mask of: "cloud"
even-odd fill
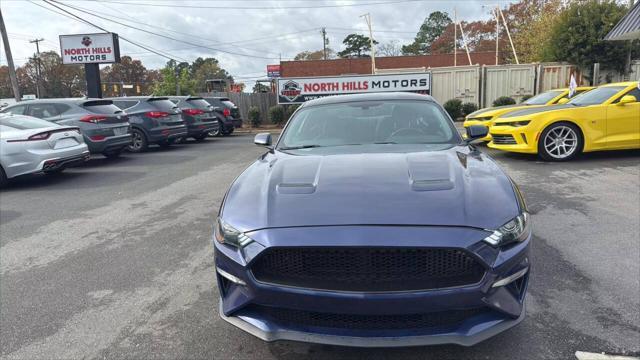
[[[401,43],[407,43],[411,41],[423,20],[431,11],[445,11],[451,14],[456,5],[459,18],[463,20],[487,19],[488,15],[481,1],[415,1],[392,4],[341,7],[337,8],[248,10],[224,8],[228,6],[240,7],[282,7],[369,3],[389,0],[305,1],[172,1],[128,0],[135,3],[176,4],[216,7],[207,9],[185,8],[151,7],[120,3],[85,1],[70,1],[66,4],[88,9],[149,31],[231,52],[246,54],[250,56],[240,56],[215,51],[152,35],[75,11],[80,16],[124,37],[171,54],[176,57],[192,61],[198,57],[214,57],[233,75],[239,78],[255,78],[266,75],[266,65],[291,58],[301,51],[322,49],[321,27],[326,27],[330,45],[333,49],[340,50],[344,37],[351,32],[365,32],[366,26],[360,15],[369,12],[373,19],[374,38],[381,42],[397,40]],[[90,26],[49,11],[27,1],[3,0],[2,10],[10,40],[14,60],[17,66],[26,62],[35,51],[35,46],[27,41],[34,38],[45,38],[40,51],[59,51],[58,35],[65,34],[101,32]],[[121,54],[140,59],[147,68],[162,68],[168,59],[121,41]],[[407,31],[408,33],[375,32],[377,30]],[[2,51],[0,63],[6,64],[6,60]],[[254,79],[247,79],[246,84],[251,87]],[[273,59],[260,59],[251,56],[266,57]],[[50,7],[43,2],[38,2],[41,6]],[[165,29],[149,27],[144,23]]]

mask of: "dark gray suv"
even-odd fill
[[[243,124],[240,112],[238,108],[229,98],[223,97],[205,97],[204,99],[216,109],[216,111],[224,117],[224,123],[225,125],[221,135],[227,135],[233,132],[234,128],[241,128]]]
[[[44,99],[25,101],[5,108],[0,112],[21,115],[27,115],[59,124],[65,126],[74,126],[80,128],[85,142],[91,153],[100,153],[108,157],[114,157],[119,156],[123,149],[131,144],[132,139],[128,117],[119,107],[115,106],[111,100],[78,98],[69,98],[67,99]]]
[[[220,127],[220,120],[214,111],[213,107],[201,97],[187,96],[183,96],[181,97],[171,97],[170,100],[176,104],[182,111],[182,117],[186,124],[188,131],[188,136],[193,138],[197,141],[202,141],[209,135],[207,133],[219,131]]]
[[[180,109],[166,97],[142,96],[138,97],[111,98],[116,106],[126,111],[131,124],[133,140],[129,149],[132,152],[145,152],[150,144],[157,144],[164,147],[170,146],[172,143],[181,138],[187,136],[187,129],[181,115]]]

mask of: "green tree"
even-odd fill
[[[256,82],[252,89],[252,92],[255,93],[266,93],[270,92],[270,87],[264,84],[257,82]]]
[[[627,9],[622,5],[612,1],[605,1],[588,0],[573,3],[561,14],[551,30],[550,41],[545,44],[543,52],[543,60],[550,61],[565,61],[575,64],[588,74],[592,72],[593,63],[600,63],[602,68],[618,70],[622,72],[625,66],[626,46],[623,42],[603,41],[605,36],[626,13]]]
[[[189,68],[178,64],[172,60],[167,63],[167,64],[160,72],[161,81],[156,82],[152,92],[156,95],[176,95],[176,82],[180,83],[180,89],[181,95],[196,94],[196,84],[189,72]]]
[[[337,54],[338,56],[343,58],[356,57],[365,57],[369,56],[368,54],[371,50],[371,43],[370,38],[363,35],[357,34],[349,34],[343,41],[344,46],[345,44],[345,49]],[[378,44],[378,41],[373,40],[374,45]]]
[[[54,51],[40,52],[40,83],[41,97],[47,98],[81,96],[86,90],[84,79],[84,71],[82,67],[78,65],[63,65],[60,55]],[[36,74],[37,62],[37,58],[31,58],[28,62],[16,70],[19,85],[22,94],[35,94],[37,77]]]
[[[197,92],[206,92],[206,80],[213,79],[228,79],[232,80],[232,78],[226,70],[221,67],[218,60],[214,58],[204,58],[198,57],[190,66],[190,72],[195,82],[195,88]]]
[[[452,20],[446,12],[435,11],[429,14],[429,15],[423,22],[415,38],[413,43],[406,45],[402,47],[402,53],[405,55],[423,55],[431,53],[431,44],[439,37],[440,37],[448,25],[452,23]]]

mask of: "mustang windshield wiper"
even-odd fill
[[[278,149],[280,150],[291,150],[300,149],[311,148],[322,147],[321,145],[313,144],[308,144],[306,145],[292,146],[286,147],[282,147]]]

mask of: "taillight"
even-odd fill
[[[95,123],[93,124],[106,120],[107,118],[108,117],[97,115],[84,115],[80,120],[80,121],[90,123]]]
[[[227,108],[226,107],[223,111],[223,115],[227,117],[231,115],[231,111]]]
[[[204,111],[199,109],[183,109],[183,112],[189,115],[195,116],[193,115],[199,115],[204,114]]]
[[[145,113],[146,116],[152,118],[160,118],[169,116],[169,113],[160,111],[152,111]]]
[[[40,133],[29,136],[27,139],[23,139],[7,140],[7,142],[17,142],[36,141],[45,140],[49,138],[51,134],[50,132],[42,132],[44,133]]]
[[[90,136],[90,139],[94,141],[102,141],[106,139],[106,136],[102,135],[92,135],[94,136]]]

